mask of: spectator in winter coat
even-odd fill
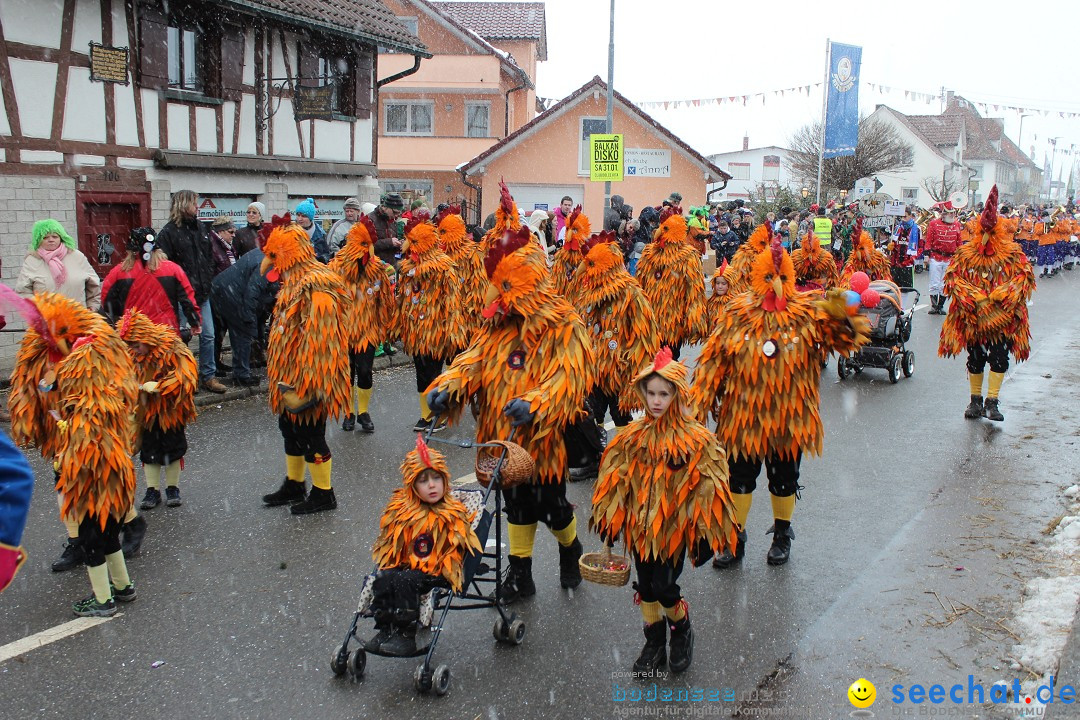
[[[75,241],[56,220],[48,219],[36,222],[32,230],[32,239],[14,288],[21,295],[28,298],[41,291],[57,292],[85,306],[92,311],[97,311],[101,304],[101,284],[96,272],[87,259],[78,249]]]
[[[333,224],[326,236],[329,244],[331,256],[335,255],[344,246],[348,232],[355,223],[359,220],[361,212],[361,206],[357,198],[348,198],[343,205],[344,217]]]
[[[233,241],[236,229],[230,218],[222,216],[215,219],[212,225],[210,235],[215,277],[236,263],[237,259]],[[215,356],[216,376],[225,377],[232,368],[227,364],[223,363],[221,357],[225,336],[228,331],[228,325],[211,297],[211,306],[215,328]]]
[[[569,196],[562,196],[559,207],[555,209],[554,218],[554,234],[556,241],[556,246],[561,247],[565,237],[566,222],[572,212],[574,205],[573,199]]]
[[[638,219],[639,226],[634,238],[635,242],[635,246],[639,243],[647,244],[651,242],[653,233],[659,225],[659,214],[655,208],[650,206],[647,206],[640,211]]]
[[[710,244],[717,254],[717,262],[721,264],[725,258],[730,261],[741,243],[739,236],[731,230],[729,222],[726,218],[722,217],[718,220],[717,227],[717,232],[712,239]]]
[[[237,229],[233,244],[238,259],[249,251],[259,247],[259,231],[268,225],[265,205],[260,202],[252,202],[248,207],[246,212],[247,224],[243,227]]]
[[[312,243],[316,257],[320,262],[327,264],[331,256],[331,251],[325,232],[320,224],[316,223],[317,210],[313,198],[309,198],[297,205],[294,211],[295,221],[305,232]]]
[[[261,250],[255,249],[245,255],[235,264],[217,276],[212,283],[211,300],[216,312],[224,319],[228,329],[233,355],[233,376],[235,384],[241,386],[257,386],[260,380],[252,375],[250,367],[250,350],[257,331],[258,316],[273,307],[277,289],[258,271],[264,256]]]
[[[377,237],[373,245],[375,253],[379,258],[396,270],[400,260],[398,256],[403,241],[397,236],[396,221],[405,209],[404,199],[397,193],[385,193],[380,200],[380,205],[371,216],[373,222],[376,228]]]
[[[618,233],[620,224],[632,217],[632,210],[629,206],[625,205],[623,197],[619,195],[612,195],[610,199],[610,207],[606,209],[604,213],[604,230]]]

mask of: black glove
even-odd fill
[[[712,547],[706,539],[703,538],[698,540],[694,547],[690,553],[690,559],[693,567],[700,567],[710,560],[714,554]]]
[[[535,413],[531,411],[529,403],[519,398],[513,400],[505,406],[503,413],[512,419],[512,427],[518,427],[527,424],[533,420]]]
[[[437,388],[430,391],[426,397],[426,401],[431,412],[437,415],[445,414],[448,409],[450,397],[448,391]]]

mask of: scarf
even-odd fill
[[[54,280],[57,290],[63,285],[67,277],[67,270],[63,260],[69,250],[62,242],[54,251],[48,251],[43,248],[39,247],[37,251],[38,255],[47,263]]]

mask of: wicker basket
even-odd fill
[[[508,441],[493,441],[498,447],[483,447],[478,450],[475,467],[475,473],[478,483],[486,488],[490,485],[493,473],[504,451],[506,456],[500,469],[500,484],[503,489],[522,484],[531,480],[535,472],[535,464],[532,457],[521,445]]]
[[[604,550],[599,553],[586,553],[579,558],[579,567],[582,578],[594,583],[616,587],[623,586],[629,581],[631,566],[630,559],[625,555],[612,554],[610,547],[605,546]]]

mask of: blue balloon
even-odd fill
[[[847,290],[845,293],[845,301],[848,306],[857,305],[861,304],[861,296],[853,290]]]

